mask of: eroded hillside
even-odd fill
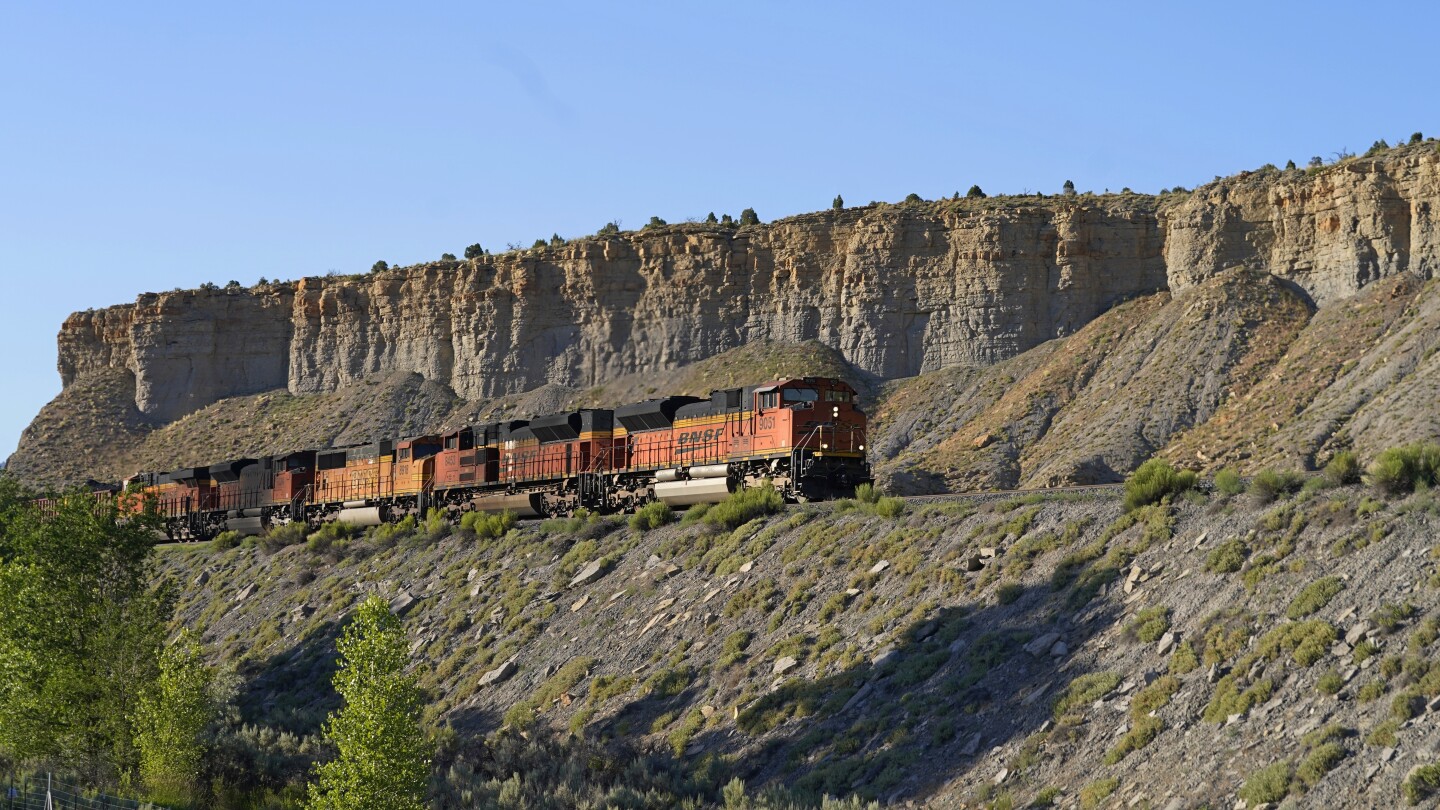
[[[845,503],[796,507],[734,527],[695,520],[642,533],[613,518],[522,525],[497,540],[450,532],[281,545],[279,540],[221,551],[201,546],[165,551],[164,569],[185,584],[176,623],[198,629],[216,656],[238,665],[243,685],[237,705],[273,784],[300,777],[314,749],[301,742],[336,703],[328,685],[338,628],[362,594],[381,593],[403,617],[434,722],[454,726],[436,787],[450,807],[533,797],[532,807],[554,806],[555,764],[533,759],[520,774],[499,773],[474,741],[487,736],[502,749],[520,728],[532,744],[574,733],[588,741],[593,780],[621,779],[604,763],[625,745],[665,779],[631,768],[624,778],[653,788],[631,806],[669,806],[682,782],[703,794],[737,775],[753,789],[778,784],[797,797],[829,794],[916,800],[928,806],[1232,806],[1240,790],[1256,804],[1262,788],[1301,797],[1304,805],[1394,807],[1411,768],[1440,759],[1433,717],[1440,700],[1440,594],[1432,548],[1440,508],[1427,492],[1387,503],[1358,488],[1307,489],[1294,497],[1198,495],[1125,513],[1115,492],[910,503],[904,511]]]

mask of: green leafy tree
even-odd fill
[[[734,221],[732,217],[728,213],[722,215],[720,222],[721,226],[729,225],[733,225]]]
[[[916,193],[910,193],[904,198],[903,202],[909,204],[920,203],[924,201],[922,197]]]
[[[843,198],[841,195],[837,194],[832,202],[832,210],[843,210],[845,206]]]
[[[212,693],[216,673],[204,663],[201,645],[187,629],[161,653],[158,677],[149,690],[141,695],[134,719],[141,780],[153,800],[164,803],[187,804],[200,795],[202,771],[207,750],[207,733],[219,715],[219,706]]]
[[[547,243],[545,239],[537,239],[531,246],[532,249],[537,249],[546,247]]]
[[[413,676],[405,673],[409,648],[401,624],[383,600],[371,595],[359,608],[337,645],[341,658],[333,682],[345,705],[330,715],[325,724],[325,736],[339,749],[337,758],[318,767],[306,810],[422,810],[432,750],[421,728],[421,697]]]
[[[1076,187],[1072,180],[1067,179],[1062,186],[1062,190],[1065,195],[1076,195]]]
[[[373,264],[370,271],[372,273],[376,273],[385,271],[389,269],[388,261],[380,260]]]
[[[966,193],[966,198],[981,199],[988,197],[985,193],[978,185],[972,185]]]
[[[598,236],[612,236],[617,235],[621,232],[617,221],[611,221],[602,226],[597,233]]]
[[[44,514],[26,502],[15,502],[15,491],[7,489],[0,499],[0,621],[0,757],[24,763],[63,763],[96,784],[110,783],[136,766],[132,717],[142,695],[157,676],[165,622],[173,611],[170,587],[152,588],[149,567],[156,523],[144,514],[123,516],[115,503],[98,502],[89,492],[75,492],[51,501]]]
[[[662,227],[668,224],[666,220],[658,216],[652,216],[644,227],[644,229],[649,229]]]
[[[565,244],[565,240],[557,233],[552,233],[549,244],[554,247],[562,246]]]
[[[1423,133],[1418,131],[1411,134],[1408,143],[1412,145],[1422,143],[1423,141]]]
[[[705,220],[706,224],[716,224],[718,220],[714,212],[712,210],[707,216]]]
[[[484,255],[484,250],[479,243],[475,243],[466,247],[463,253],[464,257],[468,260],[478,259]]]
[[[760,220],[757,214],[753,208],[746,208],[740,213],[739,223],[742,227],[747,226],[760,224]]]
[[[451,253],[445,252],[447,253],[442,253],[441,260],[444,261],[456,261],[457,259],[455,255]]]

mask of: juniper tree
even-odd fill
[[[966,198],[981,199],[988,197],[977,184],[970,187],[966,194]]]
[[[451,253],[446,252],[442,253],[441,260],[444,261],[455,261],[457,260],[455,255]]]
[[[484,255],[484,251],[482,247],[479,243],[475,243],[466,247],[463,253],[464,257],[468,260],[478,259]]]
[[[333,682],[345,705],[330,715],[324,726],[325,737],[338,748],[337,758],[318,767],[306,810],[422,810],[432,750],[421,727],[421,697],[414,676],[404,673],[409,657],[405,635],[399,621],[385,602],[373,595],[361,604],[337,645],[341,658]]]
[[[832,210],[843,210],[844,206],[843,196],[837,194],[832,202]]]
[[[1065,195],[1072,195],[1076,194],[1076,187],[1072,180],[1067,179],[1064,182],[1062,189]]]
[[[739,223],[741,226],[756,225],[761,224],[758,216],[753,208],[746,208],[740,213]]]

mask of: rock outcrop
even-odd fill
[[[297,395],[328,392],[373,375],[407,371],[447,385],[467,400],[521,392],[549,383],[585,387],[616,376],[672,369],[751,342],[818,340],[839,350],[858,368],[882,377],[908,376],[953,365],[987,365],[1076,330],[1118,301],[1165,286],[1161,239],[1154,211],[1124,199],[971,211],[938,205],[873,208],[798,217],[767,226],[735,230],[688,226],[502,255],[480,261],[435,263],[355,278],[314,278],[250,290],[187,291],[143,296],[136,304],[71,316],[60,335],[62,376],[68,384],[87,370],[117,366],[131,369],[137,380],[136,405],[147,417],[168,421],[226,396],[284,388]]]
[[[1121,300],[1162,289],[1183,290],[1229,268],[1249,267],[1275,273],[1323,305],[1378,279],[1406,272],[1429,277],[1440,260],[1433,208],[1440,203],[1440,156],[1429,143],[1308,173],[1300,171],[1246,173],[1187,194],[1011,198],[868,207],[800,216],[744,229],[680,225],[461,262],[439,262],[356,277],[305,278],[297,283],[143,295],[135,304],[72,315],[59,334],[61,375],[67,386],[88,370],[128,368],[136,378],[136,407],[148,418],[166,422],[228,396],[285,388],[295,395],[330,392],[375,374],[417,373],[470,399],[517,393],[548,384],[586,387],[619,375],[669,370],[757,340],[824,342],[862,371],[890,380],[954,366],[980,367],[1010,358],[1049,339],[1069,335]]]

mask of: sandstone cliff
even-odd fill
[[[1320,397],[1336,369],[1316,367],[1290,405],[1320,404],[1292,427],[1319,438],[1286,438],[1285,449],[1238,448],[1256,436],[1218,436],[1236,417],[1237,400],[1268,368],[1278,375],[1264,401],[1284,400],[1289,370],[1309,370],[1334,334],[1375,338],[1350,310],[1355,294],[1381,280],[1428,279],[1440,262],[1434,207],[1440,203],[1440,152],[1433,141],[1310,171],[1267,169],[1218,181],[1189,193],[1015,197],[872,206],[806,215],[746,228],[685,224],[460,262],[438,262],[363,276],[312,278],[251,288],[144,294],[136,303],[72,315],[61,329],[59,366],[66,389],[23,438],[12,469],[46,483],[71,479],[46,458],[84,391],[103,391],[109,400],[84,412],[124,412],[128,433],[106,458],[123,471],[140,462],[166,464],[163,452],[130,453],[139,435],[230,398],[279,393],[302,398],[363,389],[377,380],[422,380],[454,398],[454,411],[426,407],[432,421],[488,411],[490,402],[579,402],[578,393],[626,377],[625,390],[644,396],[667,374],[743,346],[824,345],[857,381],[869,383],[945,372],[942,392],[916,397],[892,387],[900,402],[924,402],[912,420],[890,407],[873,444],[913,476],[941,475],[950,486],[1110,480],[1185,431],[1185,450],[1206,465],[1218,458],[1283,458],[1307,463],[1352,438],[1332,423],[1358,413],[1355,437],[1372,444],[1396,421],[1353,399],[1354,384]],[[411,414],[291,427],[312,444],[355,435],[359,425],[434,429]],[[1392,364],[1364,390],[1377,397],[1393,381],[1400,404],[1423,402],[1428,375],[1408,379]],[[1096,333],[1116,336],[1101,349],[1080,331],[1121,301],[1162,295]],[[1245,424],[1277,432],[1283,420],[1253,406]],[[84,440],[66,439],[66,451],[89,462],[98,454]],[[1342,363],[1360,344],[1327,348]],[[1317,328],[1294,342],[1317,305]],[[1154,419],[1129,418],[1143,404]],[[133,387],[133,402],[109,402]]]
[[[61,329],[59,366],[66,386],[89,370],[127,367],[136,377],[136,407],[147,417],[167,422],[224,397],[281,388],[298,395],[332,391],[370,375],[408,371],[447,385],[466,400],[516,393],[550,383],[584,387],[618,375],[671,369],[756,340],[821,341],[866,373],[894,379],[954,366],[986,366],[1075,331],[1120,300],[1160,289],[1183,290],[1225,269],[1242,266],[1266,270],[1297,285],[1321,305],[1400,272],[1429,277],[1440,259],[1433,209],[1440,201],[1440,157],[1429,143],[1319,171],[1259,172],[1217,182],[1188,195],[1022,198],[871,207],[801,216],[741,230],[687,224],[468,261],[433,263],[361,277],[317,278],[247,290],[190,291],[143,295],[136,303],[72,316]]]

